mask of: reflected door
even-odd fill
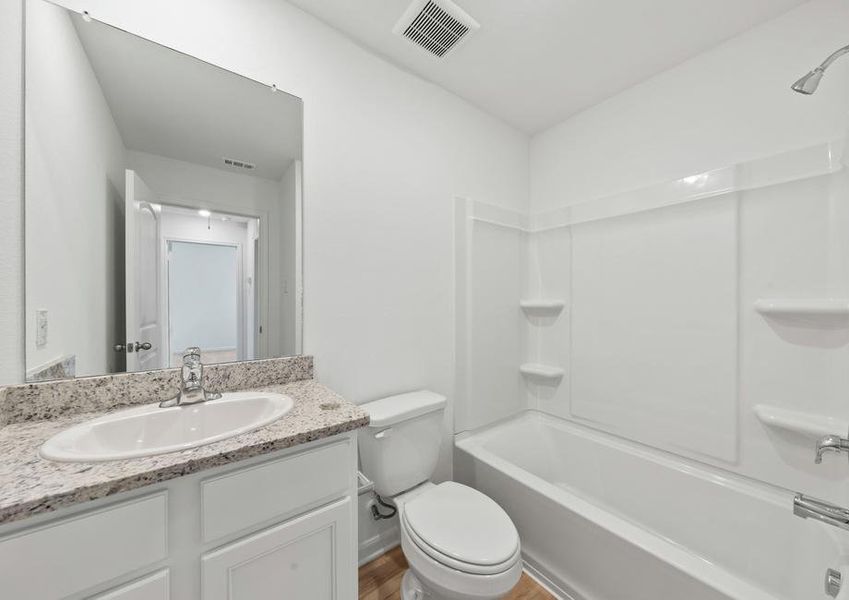
[[[157,201],[156,196],[133,170],[126,170],[125,219],[126,260],[125,267],[126,337],[127,371],[140,371],[165,367],[165,354],[162,348],[162,330],[159,287],[160,240],[160,219],[154,206]]]
[[[238,246],[208,242],[168,240],[168,281],[168,335],[172,366],[178,366],[183,350],[191,345],[201,348],[204,361],[208,363],[228,362],[242,359],[241,342],[241,316],[240,253]]]

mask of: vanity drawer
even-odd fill
[[[349,445],[345,443],[337,443],[282,458],[206,480],[201,483],[202,505],[202,532],[204,542],[209,542],[279,517],[290,516],[324,501],[328,501],[345,495],[350,486],[354,471]]]
[[[161,493],[122,503],[54,522],[0,539],[0,582],[2,598],[36,598],[43,600],[65,597],[160,561],[167,557],[167,493]]]

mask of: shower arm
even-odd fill
[[[849,53],[849,44],[835,51],[824,60],[815,70],[818,71],[824,71],[834,62],[839,58],[844,55]]]

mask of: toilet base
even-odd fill
[[[498,600],[505,597],[505,595],[500,595],[494,596],[485,594],[480,596],[476,595],[470,596],[465,594],[453,593],[444,594],[433,589],[429,589],[424,586],[421,581],[411,569],[407,569],[402,577],[400,598],[403,600]]]
[[[424,591],[419,580],[410,569],[407,569],[402,578],[401,587],[401,600],[425,600]]]
[[[401,584],[401,600],[455,600],[455,596],[449,596],[441,595],[434,591],[425,588],[420,580],[411,569],[407,569],[403,576]]]

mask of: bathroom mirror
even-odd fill
[[[302,101],[297,97],[41,0],[28,0],[26,22],[25,148],[26,380],[31,381],[179,366],[185,347],[199,346],[205,363],[277,357],[301,352],[301,313]]]

